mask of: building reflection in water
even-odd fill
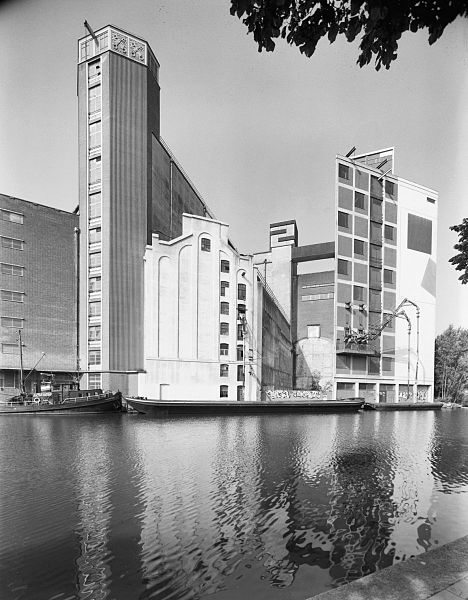
[[[108,548],[110,519],[112,511],[110,474],[111,470],[111,449],[108,443],[107,435],[108,431],[106,427],[100,427],[96,422],[95,426],[101,430],[97,436],[95,428],[88,426],[79,429],[79,436],[76,441],[76,460],[75,464],[77,512],[79,523],[75,531],[79,545],[79,554],[76,560],[77,574],[77,592],[80,599],[104,600],[109,597],[109,583],[111,576],[109,564],[110,554]]]
[[[0,541],[0,574],[8,594],[13,590],[39,598],[59,597],[120,600],[128,598],[236,600],[243,595],[260,599],[308,597],[468,533],[468,514],[465,509],[468,490],[468,459],[465,452],[468,413],[366,413],[353,415],[263,416],[155,420],[136,417],[20,419],[0,429],[2,490]]]

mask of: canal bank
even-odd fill
[[[468,599],[468,535],[438,548],[372,574],[333,590],[313,596],[313,600],[444,600]]]

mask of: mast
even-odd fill
[[[23,394],[25,393],[24,385],[23,372],[23,361],[22,342],[22,338],[21,329],[19,329],[18,332],[19,347],[20,361],[20,393]]]

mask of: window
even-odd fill
[[[227,398],[228,396],[228,386],[226,385],[221,385],[220,388],[220,397],[223,398]]]
[[[100,227],[98,228],[94,228],[89,230],[89,243],[92,244],[101,242],[101,229]]]
[[[100,76],[101,72],[100,67],[101,69],[100,61],[98,60],[94,62],[93,62],[88,65],[88,80],[90,81],[95,78],[99,76]]]
[[[370,217],[372,220],[381,222],[382,220],[382,200],[378,198],[371,197],[370,212]]]
[[[101,290],[101,278],[102,277],[98,276],[97,277],[93,277],[89,278],[89,292],[91,293],[96,292],[100,292]]]
[[[237,365],[237,381],[239,381],[243,382],[244,380],[244,366],[242,365]]]
[[[14,238],[6,237],[2,236],[1,238],[2,242],[2,247],[5,248],[17,250],[23,250],[24,245],[24,241]]]
[[[89,331],[88,340],[91,341],[100,341],[101,339],[101,326],[99,325],[94,325],[89,327]]]
[[[221,260],[221,272],[228,273],[229,273],[230,269],[230,265],[228,260]]]
[[[365,197],[363,193],[355,191],[355,208],[358,209],[365,210]]]
[[[225,295],[226,297],[226,289],[229,288],[229,282],[225,281],[221,281],[220,284],[221,289],[220,290],[220,295],[224,297]]]
[[[2,353],[5,354],[10,354],[19,355],[19,348],[18,344],[6,343],[2,343]]]
[[[364,302],[364,289],[363,287],[354,285],[353,288],[353,300],[362,302],[363,300]]]
[[[339,211],[338,212],[338,226],[345,228],[349,228],[349,215],[346,213]]]
[[[89,200],[89,219],[92,219],[101,217],[101,193],[98,193],[90,195]]]
[[[221,364],[220,367],[220,377],[228,377],[229,375],[229,365],[225,364]]]
[[[101,86],[97,85],[89,89],[88,102],[88,110],[89,114],[92,114],[101,111]]]
[[[349,167],[340,163],[339,162],[338,169],[338,177],[342,179],[349,180]]]
[[[89,148],[90,150],[101,146],[101,120],[96,122],[89,125]]]
[[[207,238],[201,238],[201,251],[208,252],[212,251],[211,250],[211,240]]]
[[[246,285],[241,283],[239,284],[238,285],[238,300],[246,300]]]
[[[355,239],[354,242],[354,254],[362,256],[364,256],[364,242],[360,240]]]
[[[229,335],[229,323],[225,322],[221,322],[220,325],[220,334],[223,335]]]
[[[330,292],[326,293],[314,294],[306,295],[302,295],[300,300],[304,302],[308,301],[312,301],[323,300],[332,299],[334,298],[334,294],[333,292]]]
[[[381,264],[382,258],[382,250],[381,246],[377,246],[372,244],[370,246],[370,260],[376,262],[380,262]]]
[[[91,253],[89,256],[89,267],[92,268],[97,268],[101,266],[101,253],[99,252],[94,252],[96,253]]]
[[[101,51],[107,49],[108,45],[108,36],[107,31],[98,36],[99,47],[99,51]]]
[[[371,221],[370,224],[370,236],[371,242],[380,243],[381,245],[382,241],[382,224]]]
[[[89,350],[88,352],[88,356],[89,366],[100,365],[101,363],[101,350]]]
[[[427,196],[427,201],[430,203],[435,204],[436,202],[436,200],[432,198],[428,197]]]
[[[344,275],[348,275],[349,273],[349,264],[348,260],[338,259],[338,274]]]
[[[1,326],[4,327],[19,329],[23,328],[24,324],[24,319],[20,318],[12,317],[1,317]]]
[[[393,371],[394,367],[394,358],[392,357],[382,357],[382,371],[385,372],[389,372]]]
[[[242,345],[238,345],[237,348],[237,359],[238,361],[242,361],[244,357],[244,350]]]
[[[241,340],[240,341],[244,339],[244,328],[243,324],[238,324],[237,327],[237,340]]]
[[[308,324],[307,329],[308,338],[319,338],[321,337],[320,333],[321,335],[320,325],[309,325]]]
[[[384,236],[386,240],[391,241],[395,241],[395,228],[389,225],[385,225],[384,232]]]
[[[229,303],[227,302],[221,302],[220,307],[220,313],[225,315],[229,315]]]
[[[101,315],[101,302],[99,301],[93,301],[89,303],[89,316],[92,317],[96,317]]]
[[[229,344],[225,343],[221,343],[220,346],[220,355],[223,356],[228,356],[229,350]]]
[[[392,196],[394,195],[394,183],[388,180],[386,180],[385,183],[385,191],[387,195]]]
[[[101,180],[101,157],[97,157],[89,160],[89,184],[92,185],[99,183]]]
[[[23,224],[23,214],[10,211],[3,209],[1,211],[2,220],[12,222],[12,223]]]
[[[6,290],[1,290],[1,298],[3,301],[20,302],[24,302],[24,294],[25,293],[21,292]]]
[[[384,283],[389,284],[394,284],[395,282],[395,272],[392,270],[388,269],[384,269]]]
[[[22,266],[14,265],[5,263],[1,263],[1,273],[3,274],[17,276],[23,276],[24,274],[24,267]]]
[[[239,319],[243,319],[241,318],[245,317],[246,312],[246,308],[245,304],[241,304],[243,303],[237,305],[237,318]]]
[[[88,374],[88,385],[89,389],[101,389],[101,374],[97,373],[92,373],[94,374]]]

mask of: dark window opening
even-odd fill
[[[229,273],[230,269],[230,265],[228,260],[221,260],[221,272],[228,273]]]
[[[355,239],[354,242],[354,253],[358,255],[364,255],[364,242],[360,240]]]
[[[349,180],[349,174],[350,170],[348,166],[339,163],[338,170],[338,177],[342,179]]]
[[[345,228],[349,228],[349,215],[346,213],[339,211],[338,212],[338,226]]]
[[[365,208],[365,197],[363,193],[359,192],[355,192],[355,208],[364,210]]]
[[[239,284],[238,285],[238,299],[241,300],[246,300],[246,285],[241,283]]]
[[[208,252],[212,251],[211,250],[211,240],[207,238],[201,238],[201,251]]]
[[[348,275],[349,273],[349,262],[345,260],[341,259],[338,259],[338,274],[344,275]]]

